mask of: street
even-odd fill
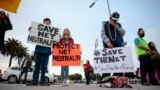
[[[160,88],[160,86],[142,86],[139,84],[130,84],[134,87],[130,89],[131,88],[103,88],[98,86],[100,85],[96,84],[87,85],[83,84],[71,84],[70,86],[66,87],[64,87],[60,84],[53,84],[49,86],[27,86],[24,84],[12,84],[2,83],[1,81],[0,86],[0,90],[99,90],[97,89],[102,90],[107,90],[105,89],[110,90],[159,90]]]

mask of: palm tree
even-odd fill
[[[21,62],[24,56],[25,58],[26,55],[28,50],[27,47],[21,46],[19,46],[18,49],[19,52],[18,52],[16,57],[18,58],[18,64],[19,66]]]
[[[10,67],[12,63],[12,59],[18,55],[20,49],[18,48],[22,46],[20,41],[16,40],[13,38],[12,39],[10,38],[9,37],[7,41],[5,41],[5,46],[2,50],[2,52],[1,50],[2,55],[6,56],[10,56],[9,66],[7,67]]]

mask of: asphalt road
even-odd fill
[[[104,88],[98,86],[100,85],[96,84],[87,85],[83,84],[71,84],[70,86],[66,87],[65,87],[60,84],[53,84],[49,86],[27,86],[24,84],[8,84],[5,82],[0,82],[0,90],[160,90],[160,86],[142,86],[139,84],[130,84],[134,87],[130,89],[131,88]]]

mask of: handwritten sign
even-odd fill
[[[52,65],[55,66],[80,66],[81,64],[81,56],[80,45],[78,44],[54,44],[52,48],[52,52],[53,50],[52,55],[53,55],[52,62],[53,60]]]
[[[120,48],[116,48],[110,49],[106,48],[102,50],[95,50],[94,53],[94,72],[97,73],[113,73],[128,72],[134,72],[134,63],[132,57],[131,48],[129,47],[118,47]]]

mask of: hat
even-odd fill
[[[119,14],[118,12],[113,12],[111,16],[111,19],[116,20],[116,21],[119,20],[120,15]]]

